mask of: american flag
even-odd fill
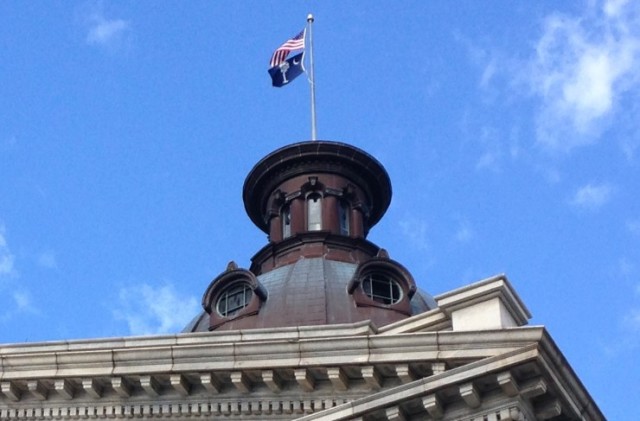
[[[291,51],[297,50],[304,49],[305,45],[305,30],[303,29],[299,34],[283,43],[274,53],[271,58],[270,63],[270,67],[274,67],[280,65],[287,57]]]

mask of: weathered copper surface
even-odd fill
[[[348,285],[356,271],[358,264],[328,260],[321,257],[303,258],[292,264],[281,267],[256,277],[268,295],[258,313],[234,319],[216,328],[220,330],[329,324],[350,323],[363,320],[371,320],[376,326],[383,326],[409,316],[395,310],[390,306],[386,309],[378,307],[359,307],[347,289]],[[410,301],[411,315],[424,312],[436,306],[432,298],[419,290]],[[208,331],[208,314],[203,312],[199,317],[195,319],[184,331]]]

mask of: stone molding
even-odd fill
[[[479,335],[473,332],[421,332],[394,336],[374,334],[370,332],[353,335],[330,335],[334,328],[326,326],[327,335],[310,336],[300,335],[294,331],[280,335],[272,330],[265,332],[252,330],[248,336],[241,330],[235,334],[197,333],[167,337],[106,340],[95,343],[82,341],[5,347],[0,348],[0,381],[46,378],[50,379],[137,375],[224,370],[278,368],[351,364],[377,364],[391,362],[456,358],[482,358],[504,352],[522,344],[538,341],[542,334],[541,328],[526,328],[510,331],[487,331]]]
[[[604,420],[604,416],[595,408],[591,406],[575,407],[576,401],[544,380],[555,377],[553,373],[545,371],[530,380],[519,383],[513,376],[513,372],[528,364],[533,364],[537,367],[546,367],[549,361],[546,349],[547,336],[538,344],[534,344],[493,357],[487,358],[423,378],[318,412],[301,417],[297,421],[320,421],[363,420],[365,416],[383,420],[399,419],[397,414],[401,414],[402,419],[423,419],[428,413],[429,419],[458,420],[498,420],[507,421],[542,420],[551,419],[563,415],[563,419]],[[478,388],[479,384],[487,385],[488,379],[501,385],[502,394],[493,393],[483,397]],[[447,398],[449,402],[445,405],[438,393],[457,385],[459,403],[451,403],[451,395]],[[419,408],[427,414],[409,413]]]
[[[219,334],[211,333],[142,338],[70,342],[4,347],[0,349],[1,372],[0,419],[69,419],[141,417],[145,419],[185,416],[205,418],[219,414],[251,417],[294,418],[297,414],[308,420],[349,419],[371,413],[380,413],[381,419],[400,419],[408,408],[418,404],[427,413],[444,415],[456,408],[449,403],[445,406],[437,395],[444,390],[455,390],[465,407],[482,411],[486,409],[484,391],[480,387],[490,381],[505,397],[524,400],[536,414],[586,414],[585,419],[598,419],[599,412],[543,328],[530,327],[478,332],[421,332],[393,335],[378,335],[365,323],[351,328],[327,326],[313,332],[270,330]],[[336,330],[357,334],[335,336]],[[341,396],[345,401],[330,401],[332,396]]]
[[[457,310],[468,309],[473,306],[490,300],[496,298],[502,303],[517,326],[524,326],[531,317],[531,315],[524,303],[517,294],[505,274],[500,274],[448,292],[434,297],[440,309],[445,312],[449,316]]]
[[[438,306],[430,311],[416,315],[410,318],[387,325],[379,329],[380,335],[390,335],[422,331],[456,330],[452,320],[453,313],[467,310],[474,307],[497,299],[517,326],[525,326],[531,315],[509,282],[505,275],[497,275],[435,297]],[[494,325],[488,329],[495,329],[498,327]]]

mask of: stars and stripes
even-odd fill
[[[277,66],[284,62],[291,51],[299,50],[304,49],[305,45],[305,34],[306,30],[304,29],[294,37],[288,40],[281,45],[273,54],[270,61],[270,68]]]

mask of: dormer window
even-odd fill
[[[307,196],[307,231],[317,231],[322,230],[322,199],[320,193],[312,193]]]
[[[239,269],[234,262],[230,262],[226,271],[221,274],[213,280],[205,292],[202,301],[203,308],[209,316],[209,330],[213,330],[223,324],[258,314],[262,305],[267,300],[267,292],[253,273],[245,269]]]
[[[253,295],[252,290],[248,284],[243,282],[233,285],[222,291],[217,300],[216,309],[219,315],[223,317],[231,317],[237,314],[241,310],[248,306]]]
[[[388,258],[386,251],[380,250],[377,256],[361,264],[356,271],[347,288],[347,292],[353,296],[356,306],[373,307],[382,308],[404,314],[411,315],[411,299],[417,289],[415,282],[409,272],[400,264]]]
[[[371,300],[387,305],[394,305],[402,299],[402,288],[398,283],[390,277],[379,273],[372,273],[365,276],[361,282],[361,286],[364,292]]]

